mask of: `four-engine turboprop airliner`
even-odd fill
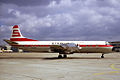
[[[102,53],[101,59],[102,58],[104,58],[104,54],[112,52],[112,48],[114,47],[107,42],[105,41],[41,41],[25,38],[27,37],[23,37],[19,29],[18,25],[14,25],[16,26],[13,26],[12,35],[10,39],[11,40],[3,40],[5,41],[10,45],[14,47],[16,47],[27,51],[38,52],[57,52],[59,53],[58,58],[66,58],[68,54],[79,53]]]

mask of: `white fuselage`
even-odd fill
[[[109,43],[105,41],[15,41],[17,42],[21,45],[58,45],[68,43],[73,43],[81,45],[107,45]]]
[[[69,43],[73,43],[79,46],[81,48],[79,48],[81,53],[105,53],[112,52],[112,48],[114,48],[110,45],[109,44],[109,43],[105,41],[15,41],[19,44],[17,45],[13,45],[20,48],[24,50],[32,51],[41,52],[52,52],[50,50],[50,46],[55,45],[59,45]]]

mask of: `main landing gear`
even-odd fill
[[[62,58],[62,54],[61,56],[59,53],[58,58]]]
[[[60,54],[59,53],[58,58],[67,58],[67,55],[65,53],[63,56]]]
[[[101,58],[104,58],[104,54],[102,54]]]

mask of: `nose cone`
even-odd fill
[[[109,51],[112,52],[113,52],[113,46],[112,45],[108,45]]]

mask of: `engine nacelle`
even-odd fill
[[[51,50],[55,52],[58,52],[62,54],[72,54],[76,52],[80,52],[80,46],[79,48],[76,44],[72,43],[68,43],[64,44],[51,46]]]

